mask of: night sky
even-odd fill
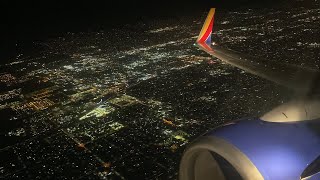
[[[255,0],[203,0],[191,1],[175,0],[149,1],[145,0],[131,1],[110,0],[106,1],[38,1],[1,1],[1,34],[2,38],[0,45],[1,52],[0,57],[3,61],[6,59],[11,58],[17,55],[21,49],[26,50],[31,42],[44,40],[48,38],[57,37],[67,32],[107,31],[111,28],[140,23],[148,24],[149,20],[164,19],[168,19],[174,17],[189,15],[199,11],[206,12],[209,7],[228,8],[238,8],[280,6],[284,1],[269,0],[263,2]],[[303,5],[309,5],[305,1]],[[297,0],[296,4],[299,4]]]

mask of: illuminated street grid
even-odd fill
[[[193,44],[201,24],[200,17],[183,17],[178,20],[167,20],[151,23],[146,27],[134,26],[108,32],[67,34],[63,37],[53,39],[47,42],[35,43],[35,48],[41,49],[34,55],[22,55],[8,64],[1,66],[0,83],[0,114],[1,118],[0,133],[0,178],[43,179],[57,177],[63,179],[176,179],[179,162],[183,150],[188,143],[206,131],[232,119],[259,115],[287,99],[290,93],[284,88],[246,73],[221,62],[196,49]],[[319,41],[318,26],[320,22],[320,9],[274,9],[218,12],[214,37],[219,36],[219,42],[233,49],[275,61],[280,60],[295,64],[319,68]],[[137,33],[136,28],[144,28],[144,33]]]

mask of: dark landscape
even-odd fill
[[[122,15],[118,19],[114,19],[108,27],[102,19],[91,19],[83,14],[84,26],[72,29],[72,16],[68,16],[71,20],[65,20],[66,26],[60,25],[51,30],[47,23],[41,28],[38,20],[31,21],[36,26],[26,25],[24,17],[14,28],[11,21],[7,23],[6,42],[2,43],[5,50],[0,67],[0,179],[51,179],[55,177],[59,179],[177,179],[179,163],[183,151],[187,145],[200,135],[213,128],[236,119],[247,117],[257,117],[292,97],[293,93],[286,88],[245,72],[208,55],[193,45],[209,8],[202,5],[195,6],[185,5],[185,12],[173,10],[179,6],[174,4],[166,17],[159,7],[155,12],[162,15],[144,17],[143,14],[131,17]],[[307,6],[299,6],[303,1],[296,1],[297,5],[289,4],[273,7],[269,4],[265,7],[239,7],[235,6],[218,8],[212,37],[214,41],[225,47],[273,62],[282,62],[310,68],[319,69],[320,63],[319,55],[320,45],[319,27],[320,21],[320,6],[318,1],[306,1]],[[94,17],[98,17],[103,8],[99,7]],[[122,11],[139,13],[128,7]],[[48,17],[48,21],[60,21],[54,17]]]

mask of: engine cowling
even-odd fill
[[[179,174],[180,180],[226,180],[230,179],[235,180],[258,180],[262,179],[269,180],[294,180],[303,179],[302,174],[317,158],[320,154],[320,120],[314,120],[285,123],[268,122],[257,119],[247,119],[234,122],[215,129],[200,137],[187,147],[181,160]],[[311,179],[320,179],[319,171],[309,171],[314,173],[307,176]],[[315,170],[320,163],[315,165]]]

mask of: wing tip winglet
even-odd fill
[[[214,24],[214,22],[215,8],[211,8],[208,14],[203,26],[197,39],[197,43],[202,43],[211,44],[211,37],[212,31]]]

